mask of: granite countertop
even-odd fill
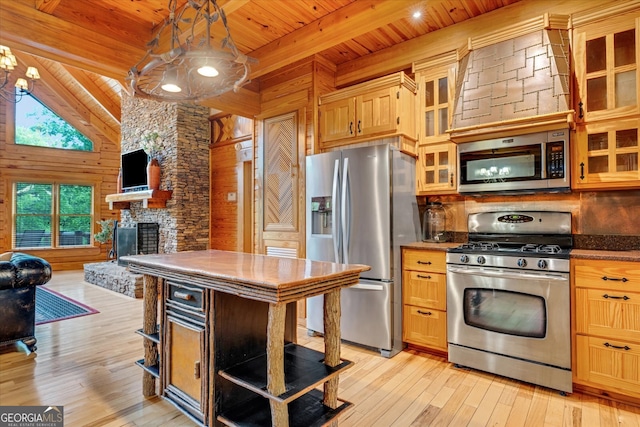
[[[460,243],[452,242],[443,242],[439,243],[433,242],[412,242],[401,246],[404,248],[419,249],[432,250],[436,250],[445,251],[450,248],[454,248],[460,245]]]
[[[636,262],[640,261],[640,250],[617,251],[605,250],[573,249],[571,252],[571,258],[591,259],[598,260],[625,261],[629,261]]]

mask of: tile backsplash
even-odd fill
[[[601,236],[640,236],[640,220],[637,219],[640,212],[640,190],[625,190],[623,191],[589,192],[576,192],[560,194],[540,193],[524,195],[467,197],[457,196],[447,196],[429,197],[429,201],[441,201],[447,213],[447,230],[458,233],[463,233],[467,231],[467,215],[474,212],[521,210],[563,211],[572,213],[572,225],[573,233],[577,235]],[[426,203],[427,199],[423,197],[419,199],[419,205]]]

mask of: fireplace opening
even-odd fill
[[[123,266],[127,266],[128,262],[121,260],[121,256],[133,255],[154,254],[158,254],[159,238],[159,223],[148,223],[140,222],[131,227],[116,227],[116,233],[117,235],[115,240],[117,245],[116,252],[118,265]]]

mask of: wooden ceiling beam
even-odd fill
[[[261,113],[260,98],[260,93],[244,88],[240,88],[237,93],[230,91],[216,97],[205,100],[200,103],[202,105],[229,113],[251,118]]]
[[[251,78],[253,79],[286,66],[299,60],[359,36],[373,30],[408,16],[412,3],[404,2],[377,0],[358,0],[340,9],[254,51],[248,55],[258,59],[258,64],[252,66]]]
[[[55,94],[55,103],[68,106],[67,108],[55,109],[57,114],[77,129],[86,131],[92,128],[103,137],[116,144],[119,145],[120,141],[120,135],[119,130],[99,119],[73,92],[74,88],[69,88],[62,83],[61,79],[54,75],[53,71],[59,72],[61,70],[66,73],[66,70],[60,65],[20,52],[14,53],[20,64],[35,63],[38,69],[41,78],[34,89],[33,94],[38,98],[42,97],[42,102],[52,98],[50,94]],[[42,91],[41,86],[46,87],[47,91]]]
[[[104,36],[98,33],[60,19],[31,7],[26,3],[15,1],[0,1],[0,44],[6,45],[13,49],[19,50],[109,77],[120,79],[127,75],[130,68],[139,61],[145,53],[145,46],[140,47]]]
[[[68,66],[62,66],[78,84],[81,87],[91,96],[118,125],[120,125],[121,117],[121,104],[118,93],[118,103],[114,102],[113,97],[106,93],[104,91],[85,71]]]

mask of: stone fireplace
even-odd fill
[[[130,202],[130,209],[121,209],[119,227],[132,227],[139,223],[158,223],[158,253],[171,253],[182,251],[207,249],[209,237],[209,143],[210,139],[209,120],[210,110],[206,107],[192,104],[159,102],[133,97],[123,92],[121,116],[121,153],[141,148],[146,135],[158,133],[159,153],[158,158],[161,168],[161,190],[172,190],[172,195],[166,204],[166,208],[144,208],[142,202]],[[136,297],[141,297],[141,276],[132,274],[114,262],[85,264],[85,281]]]

